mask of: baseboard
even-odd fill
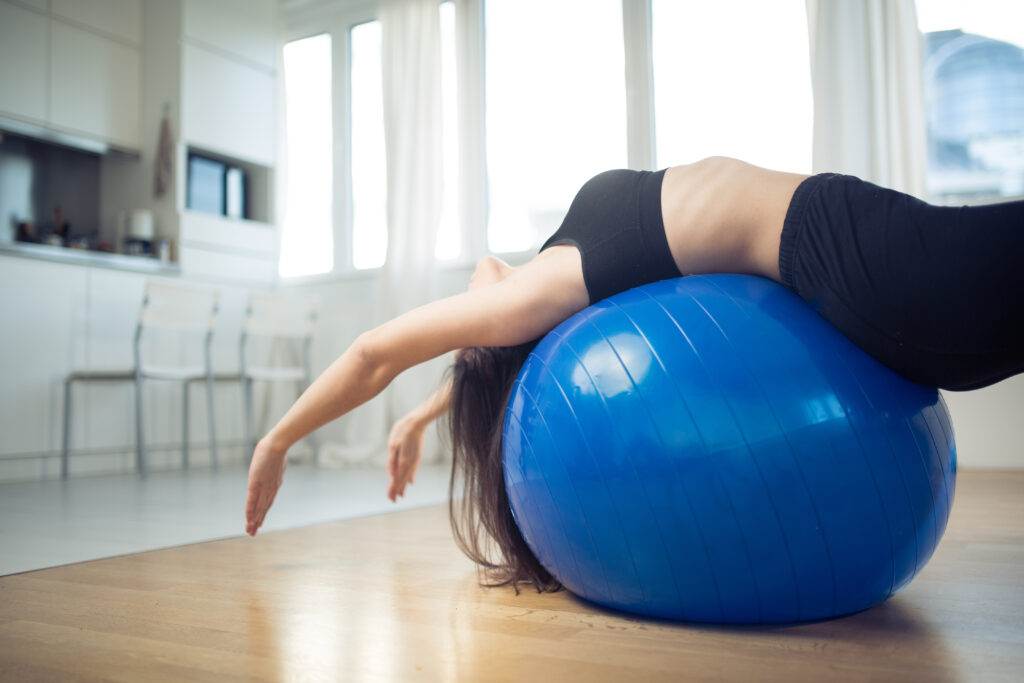
[[[72,451],[69,458],[69,474],[70,478],[136,473],[134,446],[128,445],[117,449],[100,451],[76,450]],[[14,454],[0,458],[0,482],[36,481],[61,478],[61,457],[59,452],[47,453]],[[158,444],[146,448],[149,472],[179,471],[183,469],[181,444]],[[247,462],[250,454],[242,439],[217,444],[218,465],[225,466],[241,465]],[[190,469],[208,469],[212,467],[212,456],[209,447],[204,444],[190,445],[188,465]],[[313,451],[306,445],[301,443],[289,452],[289,460],[304,460],[310,458]]]

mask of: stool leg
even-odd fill
[[[69,455],[71,420],[71,390],[72,380],[69,378],[65,380],[64,393],[64,413],[62,443],[61,466],[61,474],[62,478],[67,479],[69,472]]]
[[[137,371],[135,379],[136,407],[136,451],[137,469],[140,476],[146,477],[148,473],[148,466],[144,439],[143,418],[143,379],[141,371]]]
[[[217,472],[218,468],[217,446],[216,439],[214,403],[214,384],[212,376],[208,375],[206,380],[207,392],[207,403],[208,413],[209,433],[211,454],[213,470]]]
[[[251,378],[243,376],[242,381],[243,396],[244,428],[245,432],[244,437],[244,447],[247,451],[246,456],[247,462],[251,463],[251,460],[255,446],[254,441],[252,425],[252,403],[253,405],[252,386],[253,382]]]
[[[182,454],[182,461],[183,469],[188,469],[189,463],[189,418],[190,414],[189,407],[189,393],[190,383],[186,380],[183,384],[183,411],[182,415],[183,429]]]

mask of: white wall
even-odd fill
[[[1021,418],[1024,407],[1024,375],[1018,375],[995,385],[971,392],[942,392],[952,417],[960,467],[966,469],[1024,469],[1024,422]]]

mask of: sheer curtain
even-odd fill
[[[383,107],[387,173],[387,197],[386,206],[388,233],[386,264],[380,269],[373,298],[374,325],[380,324],[418,306],[438,298],[438,270],[435,247],[443,197],[441,54],[439,5],[437,0],[384,0],[378,13],[382,34]],[[345,445],[338,454],[344,462],[384,463],[386,440],[391,425],[439,387],[447,359],[436,359],[403,372],[382,394],[361,408],[346,425]],[[424,461],[436,460],[441,450],[433,436],[425,446]]]
[[[814,110],[813,172],[833,171],[852,174],[873,182],[918,196],[924,196],[927,160],[922,68],[922,45],[917,23],[914,0],[807,0]]]

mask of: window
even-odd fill
[[[917,0],[918,22],[924,41],[924,79],[928,143],[927,186],[933,201],[956,203],[969,199],[988,199],[1024,195],[1024,5],[1003,0],[973,0],[969,3],[945,0]]]
[[[558,226],[578,188],[595,173],[627,164],[622,10],[620,0],[565,0],[554,4],[545,0],[489,0],[486,5],[486,124],[490,213],[487,244],[493,252],[519,251],[538,247]]]
[[[332,205],[333,185],[331,103],[331,38],[327,33],[288,43],[283,50],[285,86],[287,180],[279,266],[279,274],[283,277],[307,275],[329,272],[333,266]]]
[[[351,30],[351,161],[353,248],[353,266],[358,269],[376,268],[384,265],[387,249],[386,188],[387,184],[384,133],[382,73],[381,58],[381,26],[377,20],[355,26]]]
[[[813,116],[805,0],[723,0],[719,2],[679,2],[675,0],[652,0],[652,25],[657,165],[664,166],[689,163],[708,156],[727,155],[770,168],[793,172],[810,172]]]

